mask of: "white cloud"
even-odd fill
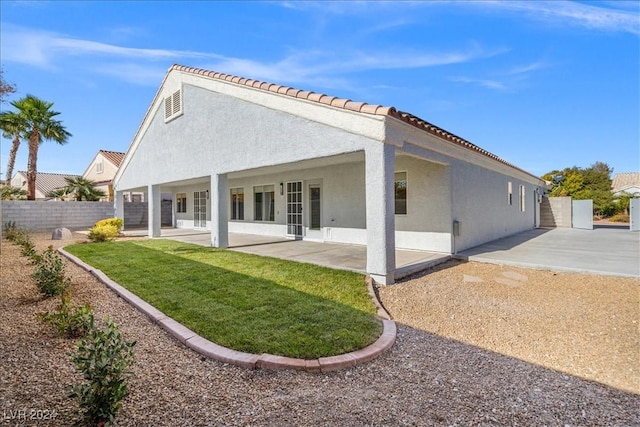
[[[527,14],[536,19],[548,20],[553,22],[576,25],[597,30],[617,32],[625,32],[635,34],[640,34],[640,16],[637,8],[633,10],[626,8],[601,7],[594,4],[585,4],[572,1],[514,1],[496,1],[474,2],[467,3],[477,7],[489,7]]]
[[[291,50],[281,59],[274,61],[263,61],[247,58],[225,56],[215,53],[184,50],[150,49],[130,47],[70,37],[54,33],[6,24],[3,28],[2,46],[3,60],[29,64],[43,68],[60,69],[71,67],[109,75],[128,82],[145,85],[155,82],[166,70],[167,65],[174,62],[185,63],[230,74],[269,81],[293,84],[308,84],[331,88],[347,88],[351,85],[345,75],[362,71],[425,68],[470,62],[502,54],[506,49],[488,50],[475,43],[465,48],[449,51],[424,51],[412,49],[396,50],[383,50],[375,47],[370,50]]]
[[[542,61],[533,62],[525,65],[516,66],[512,68],[505,73],[508,75],[513,75],[528,74],[534,71],[542,69],[549,67],[547,63]]]
[[[495,80],[474,78],[459,76],[451,77],[450,76],[450,80],[454,82],[461,83],[477,85],[490,89],[499,90],[506,90],[507,86],[502,82]]]
[[[221,58],[220,55],[190,51],[132,48],[62,36],[55,33],[27,28],[3,23],[1,46],[3,55],[3,60],[29,64],[44,67],[54,66],[56,62],[60,62],[67,57],[85,57],[110,56],[116,58],[133,58],[156,61],[163,61],[181,58]]]

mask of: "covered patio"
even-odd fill
[[[229,233],[229,250],[302,262],[310,263],[327,267],[365,273],[367,261],[366,246],[287,239],[279,237],[236,233]],[[451,259],[451,255],[442,253],[395,249],[396,265],[395,278],[398,279],[444,262]],[[205,246],[211,246],[211,232],[204,230],[181,229],[175,228],[162,228],[160,237]],[[124,231],[126,236],[148,236],[148,229]]]

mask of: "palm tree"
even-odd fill
[[[5,185],[0,187],[0,200],[24,200],[26,197],[26,191],[21,189],[17,187],[13,187],[9,185]]]
[[[61,145],[65,144],[71,135],[65,128],[61,122],[53,118],[61,113],[51,110],[53,103],[47,102],[28,94],[27,96],[17,101],[10,103],[19,111],[16,112],[26,124],[26,128],[25,132],[29,140],[29,151],[27,169],[27,200],[35,200],[36,191],[35,186],[36,182],[37,164],[37,158],[39,146],[44,140],[52,140]]]
[[[13,141],[9,156],[6,172],[6,178],[5,182],[8,186],[11,180],[15,163],[17,152],[21,142],[21,138],[25,138],[26,128],[27,124],[17,112],[7,112],[9,111],[0,113],[0,129],[2,130],[4,138],[13,139]]]
[[[69,193],[69,191],[67,187],[63,187],[63,188],[56,189],[51,191],[46,196],[57,200],[64,200],[65,198]]]
[[[99,201],[101,197],[105,196],[104,192],[96,188],[94,182],[90,180],[80,177],[75,178],[65,178],[67,185],[64,189],[67,194],[74,194],[76,201]]]

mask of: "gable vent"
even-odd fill
[[[178,116],[182,114],[181,90],[178,90],[168,97],[164,98],[165,122],[167,122]]]

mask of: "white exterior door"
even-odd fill
[[[303,234],[303,200],[302,181],[294,181],[292,182],[287,182],[287,234],[294,236],[297,238],[302,238]]]
[[[195,191],[194,194],[194,228],[205,228],[206,226],[207,197],[207,191]]]

